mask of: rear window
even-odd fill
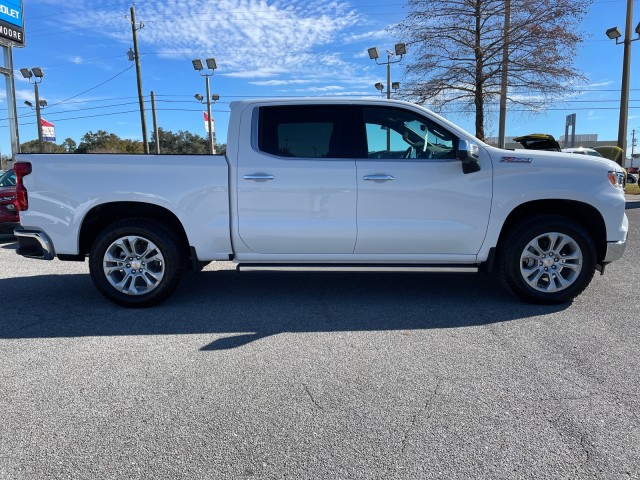
[[[0,187],[15,186],[16,184],[16,178],[15,174],[13,170],[9,170],[0,176]]]
[[[350,120],[350,110],[348,105],[311,105],[297,106],[277,106],[261,107],[259,112],[258,145],[259,151],[283,157],[310,158],[350,158],[349,140],[345,136],[345,126]]]

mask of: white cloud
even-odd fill
[[[350,29],[358,25],[361,17],[349,4],[330,0],[300,0],[268,2],[264,0],[221,0],[217,2],[202,0],[182,0],[178,2],[142,2],[136,6],[136,20],[145,24],[138,34],[141,51],[148,50],[174,57],[214,56],[219,66],[219,73],[240,78],[273,78],[284,75],[314,74],[331,67],[333,75],[349,72],[349,64],[334,53],[321,53],[331,44],[348,33]],[[108,25],[113,27],[107,35],[124,43],[130,43],[130,25],[125,21],[115,22],[113,10],[107,10],[94,0],[85,2],[83,17],[84,24]]]
[[[22,101],[27,100],[31,102],[35,102],[34,91],[33,89],[26,90],[24,89],[16,89],[15,93],[16,99],[16,104],[18,100]]]
[[[251,84],[259,86],[279,86],[290,85],[303,84],[312,83],[314,80],[304,80],[297,79],[293,80],[272,80],[264,81],[248,82]]]
[[[68,61],[71,63],[78,65],[85,63],[83,57],[79,56],[70,56],[72,57],[68,57]]]
[[[613,81],[603,81],[605,82],[592,83],[587,86],[587,88],[595,88],[599,87],[608,86],[614,83]]]
[[[335,92],[339,91],[344,90],[344,87],[332,85],[328,86],[320,87],[313,87],[302,89],[295,89],[294,91],[298,93],[320,93]]]
[[[345,39],[348,41],[354,42],[365,41],[363,40],[371,41],[390,38],[389,32],[385,30],[379,30],[377,31],[372,31],[359,34],[353,34],[347,35]]]

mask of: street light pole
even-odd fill
[[[378,62],[379,55],[379,51],[377,47],[368,48],[368,56],[379,65],[384,65],[386,62],[387,84],[386,98],[391,99],[391,82],[390,67],[392,63],[397,63],[401,61],[406,53],[406,45],[403,43],[397,43],[394,48],[394,52],[387,50],[387,61],[382,63]],[[390,151],[390,131],[387,127],[387,151]],[[383,88],[382,84],[376,84],[375,86],[379,91]],[[392,61],[393,57],[398,57],[397,59]],[[394,87],[396,84],[394,81]]]
[[[211,118],[211,104],[210,85],[209,76],[205,76],[206,86],[207,110],[208,134],[208,138],[209,150],[210,154],[215,154],[215,150],[213,138],[213,132]]]
[[[379,55],[379,51],[377,47],[368,48],[368,52],[370,59],[374,60],[378,65],[386,65],[387,81],[387,99],[391,98],[390,91],[391,93],[391,84],[390,65],[393,63],[397,63],[401,61],[406,53],[406,44],[400,43],[395,45],[395,51],[393,52],[387,50],[387,61],[382,63],[378,61]],[[382,90],[378,86],[378,84],[375,85],[377,89]],[[395,60],[391,59],[395,57],[399,57]]]
[[[35,106],[36,110],[38,136],[39,152],[44,153],[44,146],[42,130],[41,114],[40,109],[41,105],[39,97],[39,84],[43,81],[44,73],[41,67],[33,67],[32,69],[26,68],[21,68],[20,71],[24,78],[34,85]]]
[[[42,153],[44,152],[44,147],[42,126],[41,115],[40,103],[39,94],[38,83],[34,83],[35,103],[37,122],[38,140],[39,148],[39,152]]]
[[[629,88],[631,57],[631,43],[640,38],[640,23],[636,26],[635,31],[639,38],[631,39],[632,26],[633,0],[627,0],[627,7],[625,27],[625,36],[622,42],[619,41],[621,34],[617,27],[610,28],[605,32],[609,39],[615,39],[616,44],[623,43],[624,45],[620,108],[620,112],[617,145],[623,150],[622,165],[624,167],[626,159],[627,141],[626,142],[627,132],[628,109],[629,99]]]
[[[386,68],[387,72],[387,99],[391,99],[390,92],[391,85],[390,74],[390,63],[391,55],[388,55],[388,59]]]
[[[201,59],[192,60],[193,68],[198,71],[200,75],[205,77],[206,87],[207,109],[208,142],[209,152],[211,155],[215,154],[214,138],[212,125],[211,112],[211,103],[210,84],[209,77],[212,76],[217,68],[217,64],[215,58],[206,58],[206,67],[212,72],[210,73],[204,73],[204,65]]]

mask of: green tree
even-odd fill
[[[584,77],[572,64],[577,48],[584,38],[576,28],[593,0],[409,0],[410,13],[396,30],[409,46],[415,60],[406,69],[407,78],[404,83],[410,97],[419,103],[428,103],[439,111],[448,105],[467,106],[475,113],[476,136],[484,140],[485,110],[488,102],[496,102],[500,96],[503,48],[508,46],[508,104],[527,107],[533,112],[540,112],[563,95],[569,94]],[[508,2],[511,10],[509,31],[505,29],[505,8]]]
[[[3,155],[1,155],[0,160],[0,170],[5,171],[9,170],[10,169],[12,164],[11,165],[12,160],[11,156]]]
[[[159,128],[158,133],[160,141],[160,150],[161,154],[206,154],[209,152],[208,145],[208,140],[204,137],[180,129],[177,133]],[[156,139],[153,133],[150,143],[150,150],[154,151]],[[216,150],[219,154],[220,145],[216,145]],[[215,134],[214,136],[214,145],[215,143]],[[226,151],[226,144],[224,146]]]
[[[76,153],[119,153],[140,154],[144,153],[142,142],[128,139],[122,139],[114,133],[109,133],[103,130],[99,130],[95,133],[91,131],[82,136],[81,143],[77,146]]]
[[[73,140],[74,139],[68,138],[63,141],[61,145],[65,150],[66,152],[70,153],[74,153],[77,149],[77,143]]]
[[[20,145],[20,153],[41,153],[38,139],[25,142]],[[43,142],[43,147],[44,153],[65,153],[66,151],[62,145],[58,145],[54,143],[48,142]]]

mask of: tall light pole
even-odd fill
[[[631,42],[638,40],[640,37],[640,23],[636,26],[635,31],[639,37],[632,40],[631,35],[632,22],[633,0],[627,0],[627,6],[625,32],[625,39],[620,43],[619,39],[622,35],[617,27],[610,28],[605,32],[608,38],[616,41],[616,44],[624,44],[622,77],[619,124],[617,145],[623,150],[622,166],[624,167],[626,159],[626,145],[629,96],[629,88],[631,57]]]
[[[215,146],[215,142],[212,141],[213,137],[212,130],[214,129],[214,125],[212,122],[210,106],[210,103],[204,101],[204,97],[198,93],[193,96],[202,104],[206,103],[208,104],[207,123],[207,130],[210,134],[208,140],[210,143],[209,149],[211,154],[216,154]],[[214,104],[220,99],[220,94],[214,93],[210,97]]]
[[[397,63],[401,61],[406,53],[406,45],[403,43],[397,43],[394,48],[394,52],[387,50],[387,62],[379,62],[378,59],[380,56],[379,51],[377,47],[373,47],[368,49],[369,58],[375,61],[379,65],[386,65],[387,71],[387,99],[391,99],[391,90],[390,67],[391,63]]]
[[[212,76],[217,68],[217,64],[215,58],[208,58],[205,60],[207,68],[210,72],[204,72],[204,65],[201,59],[196,59],[192,60],[193,67],[200,75],[205,77],[206,85],[206,92],[208,123],[208,133],[209,153],[214,155],[215,151],[213,136],[213,132],[211,118],[211,98],[209,77]]]
[[[385,95],[384,89],[384,85],[380,82],[378,82],[374,84],[374,87],[383,95]],[[393,88],[393,93],[396,93],[397,91],[400,87],[400,82],[392,82],[391,85],[392,90]],[[390,99],[388,88],[386,94],[388,99],[389,97]]]
[[[44,152],[44,146],[42,130],[41,113],[41,106],[46,105],[46,101],[41,102],[39,96],[39,85],[42,81],[44,74],[43,70],[39,67],[34,67],[31,69],[25,68],[21,68],[20,71],[24,78],[28,79],[34,86],[35,105],[37,121],[38,141],[40,154]]]
[[[386,65],[387,80],[386,95],[387,100],[391,98],[391,89],[392,87],[391,82],[390,67],[392,63],[397,63],[401,61],[406,53],[406,45],[403,43],[397,43],[394,48],[394,53],[386,49],[387,57],[387,61],[382,63],[377,60],[380,56],[377,46],[367,49],[369,58],[375,61],[378,65]],[[389,127],[387,129],[387,151],[390,151],[390,144],[391,140]],[[378,83],[374,85],[382,94],[382,83]],[[399,83],[394,81],[394,91],[398,89],[395,86],[399,87]]]

